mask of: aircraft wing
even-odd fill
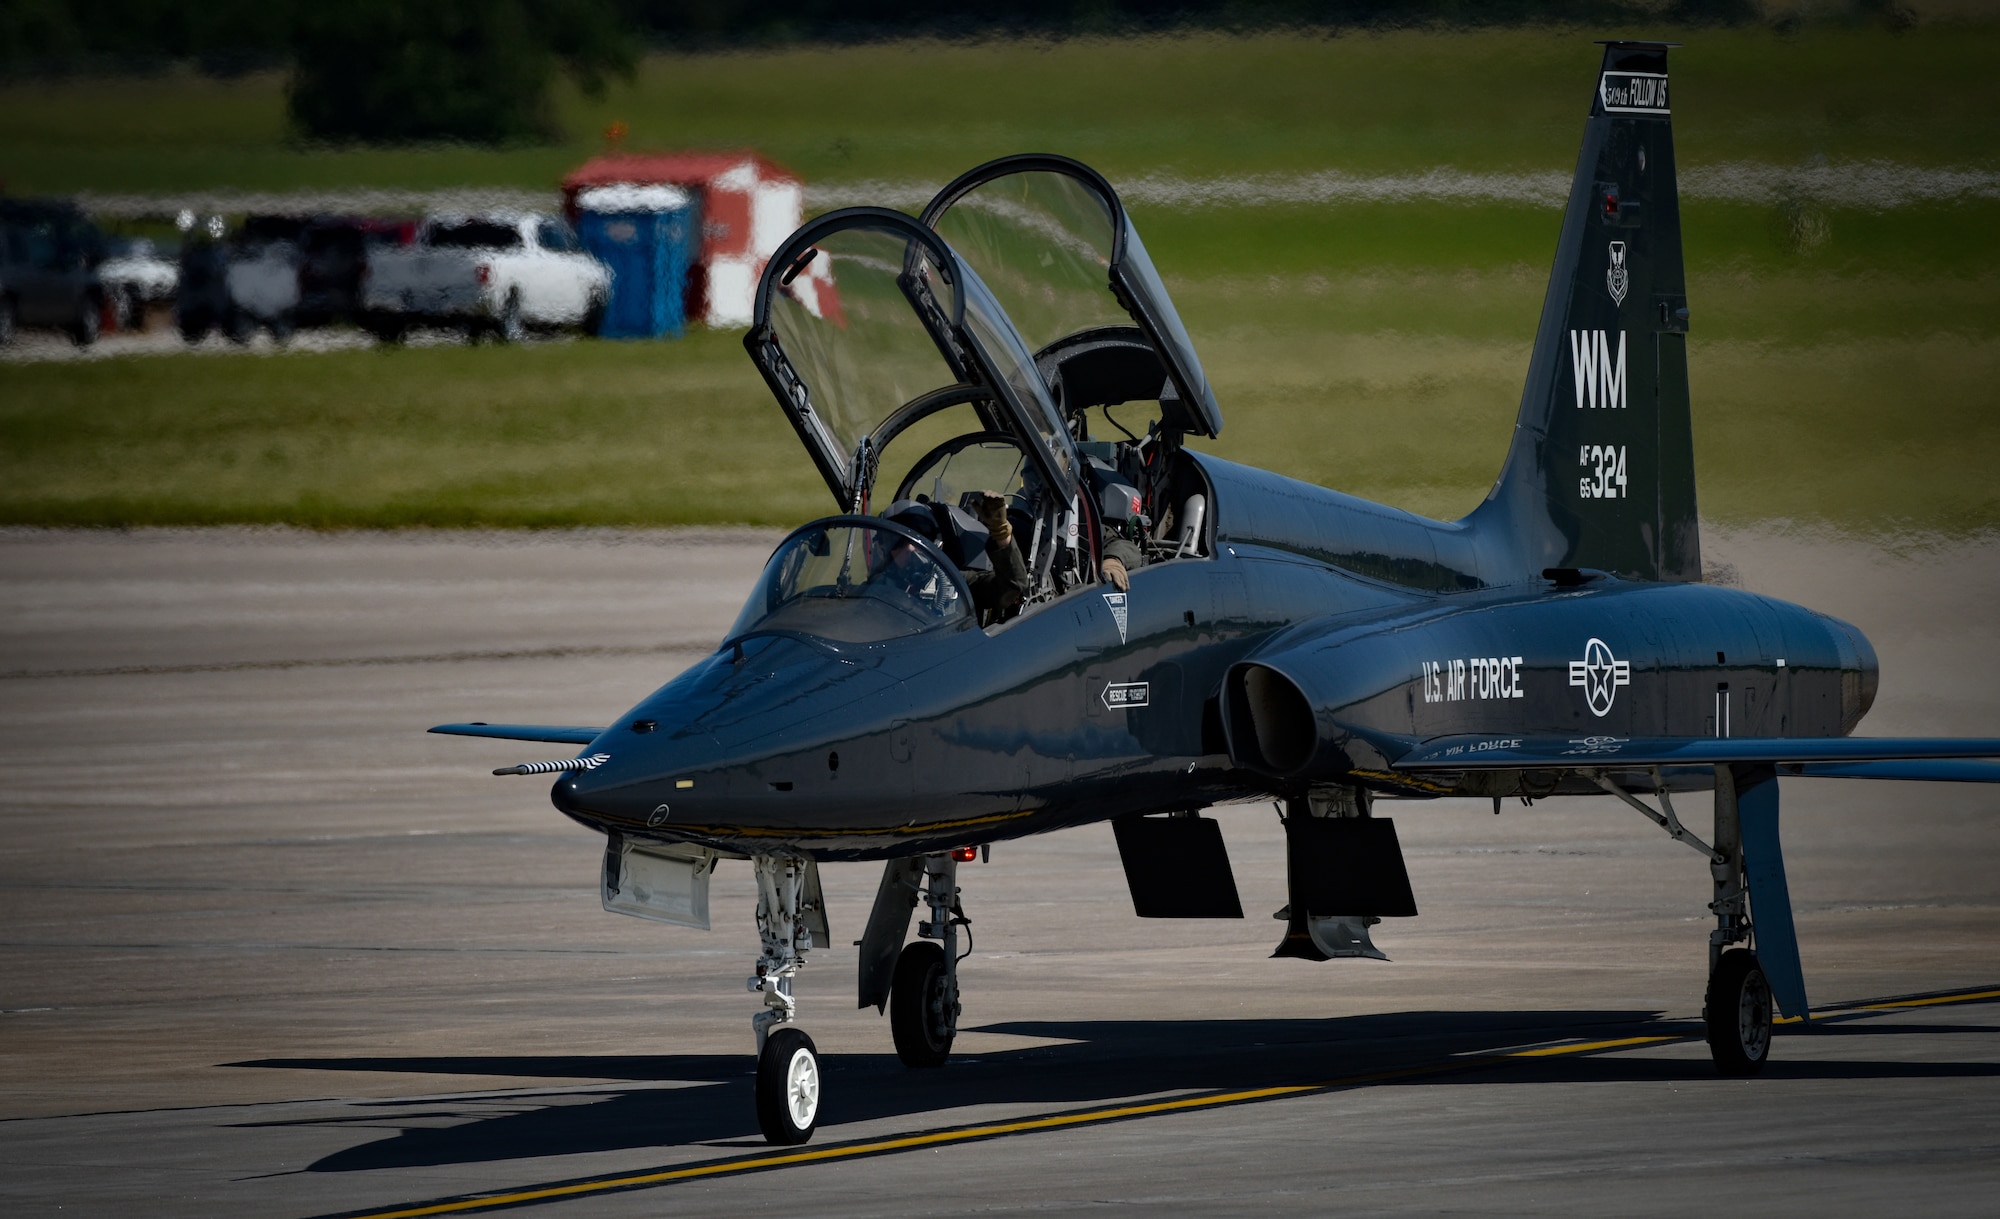
[[[1461,736],[1438,737],[1422,743],[1391,765],[1398,771],[1417,772],[1482,770],[1676,766],[1763,762],[1780,765],[1781,773],[1823,777],[2000,782],[2000,762],[1967,760],[2000,758],[2000,739],[1962,738],[1754,738],[1570,736]]]
[[[1981,760],[1911,760],[1844,763],[1781,764],[1778,768],[1780,774],[1813,777],[2000,783],[2000,762]]]
[[[490,724],[481,722],[438,725],[429,729],[430,733],[501,739],[587,745],[607,729],[600,727],[503,724]]]

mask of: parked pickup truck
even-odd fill
[[[572,229],[559,218],[529,213],[498,213],[475,216],[439,215],[424,220],[410,246],[378,246],[369,250],[360,301],[362,324],[384,341],[397,341],[412,325],[462,326],[473,339],[488,332],[508,342],[522,338],[529,327],[578,327],[595,334],[610,292],[610,270],[584,251]]]

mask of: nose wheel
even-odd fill
[[[796,1027],[780,1027],[769,1034],[760,1053],[756,1079],[756,1105],[760,1129],[769,1142],[780,1145],[798,1145],[809,1141],[816,1127],[821,1091],[821,1076],[816,1048],[810,1038]]]

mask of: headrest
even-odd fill
[[[1143,501],[1138,491],[1128,484],[1107,480],[1098,487],[1098,506],[1102,518],[1108,525],[1121,526],[1143,517]]]
[[[991,560],[984,550],[991,534],[986,526],[974,515],[955,505],[933,504],[940,528],[939,547],[963,570],[986,570],[991,568]]]

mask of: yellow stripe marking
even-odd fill
[[[360,1215],[353,1219],[407,1219],[466,1212],[707,1177],[886,1153],[1159,1114],[1196,1110],[1490,1066],[1512,1058],[1544,1058],[1694,1039],[1694,1035],[1656,1035],[1556,1045],[1342,1078],[1317,1084],[1286,1085],[1197,1096],[931,1132],[820,1149],[775,1153],[613,1178],[603,1178],[471,1198],[464,1198]],[[1855,1010],[1885,1010],[2000,998],[2000,989],[1868,1005]]]
[[[1630,1038],[1598,1041],[1540,1048],[1511,1052],[1505,1057],[1548,1057],[1686,1039],[1678,1036],[1646,1036]]]
[[[1928,1006],[2000,998],[2000,989],[1986,991],[1972,992],[1918,999],[1904,1000],[1865,1005],[1861,1010],[1887,1010]]]
[[[707,1176],[880,1153],[1016,1133],[1269,1098],[1320,1090],[1331,1085],[1290,1085],[1187,1098],[885,1139],[866,1143],[806,1151],[775,1154],[616,1178],[604,1179],[367,1214],[356,1219],[408,1219]],[[1348,1082],[1358,1083],[1416,1071],[1360,1077]]]

